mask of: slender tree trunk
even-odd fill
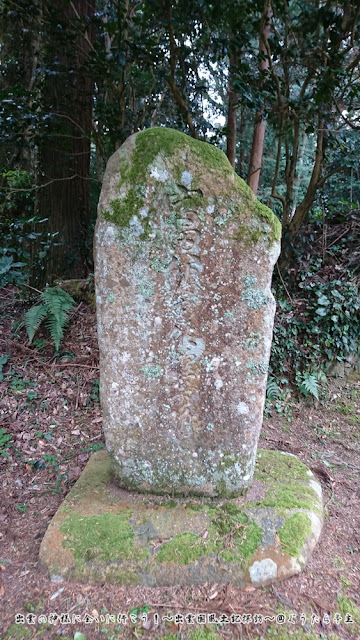
[[[302,179],[305,152],[306,148],[307,139],[307,135],[304,131],[303,136],[302,145],[301,147],[299,159],[297,172],[295,176],[293,192],[294,193],[293,200],[291,215],[294,215],[297,205],[299,191]]]
[[[33,278],[39,286],[51,281],[55,277],[72,277],[85,275],[87,270],[86,260],[88,252],[87,244],[89,221],[89,192],[90,138],[92,127],[92,100],[93,82],[84,69],[90,51],[93,45],[93,33],[91,27],[81,27],[81,20],[87,16],[91,18],[95,9],[95,0],[74,0],[66,4],[61,0],[52,0],[46,3],[47,20],[50,26],[48,37],[48,53],[45,57],[45,63],[49,59],[50,64],[55,62],[55,73],[47,73],[44,80],[43,98],[45,109],[52,114],[48,128],[39,149],[39,166],[38,215],[48,219],[47,230],[50,234],[57,233],[56,240],[57,246],[53,247],[47,258],[45,271]],[[59,32],[65,34],[65,38],[59,36],[57,21],[64,27]]]
[[[298,205],[295,210],[295,212],[288,225],[288,229],[292,235],[296,235],[301,227],[314,200],[320,181],[322,169],[324,150],[324,134],[325,136],[324,124],[319,120],[319,127],[317,137],[317,142],[315,154],[315,159],[311,178],[306,193],[302,201]]]
[[[239,137],[240,144],[239,157],[238,166],[238,170],[240,177],[244,177],[245,154],[245,109],[242,104],[240,111]]]
[[[168,85],[176,103],[178,106],[183,117],[189,128],[191,134],[196,140],[198,137],[197,132],[193,121],[186,96],[179,90],[176,82],[175,73],[179,55],[178,49],[175,38],[174,29],[172,9],[172,0],[166,0],[164,4],[165,12],[165,17],[168,22],[169,43],[170,49],[169,51],[170,57],[169,61],[170,65],[170,71],[169,76],[165,79]]]
[[[237,61],[237,57],[234,52],[230,52],[229,59],[229,72],[228,95],[227,133],[227,147],[226,154],[232,167],[235,168],[236,148],[237,126],[237,107],[239,95],[233,90],[234,70]]]
[[[262,107],[256,114],[255,119],[252,146],[247,183],[256,196],[258,187],[262,162],[263,151],[265,132],[264,108]],[[272,15],[271,0],[265,0],[261,26],[259,50],[260,56],[259,70],[260,74],[260,87],[261,89],[262,78],[263,74],[269,69],[269,62],[268,53],[266,45],[270,32],[270,20]]]

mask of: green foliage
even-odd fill
[[[75,305],[75,301],[67,292],[60,288],[47,287],[40,295],[43,304],[34,306],[26,313],[24,319],[30,345],[36,331],[39,327],[44,319],[46,319],[46,325],[50,332],[51,337],[54,343],[57,352],[64,334],[64,330],[69,322],[68,313],[74,309]]]
[[[40,220],[34,213],[35,200],[34,181],[33,176],[27,171],[11,170],[2,172],[0,179],[0,288],[9,284],[22,285],[30,278],[30,273],[34,270],[40,271],[44,269],[44,260],[50,250],[55,244],[54,238],[58,234],[47,232],[45,228],[47,219]]]
[[[7,363],[11,356],[6,354],[0,356],[0,382],[2,381],[4,377],[3,370],[3,366]]]
[[[358,338],[360,331],[360,304],[358,287],[355,282],[345,278],[319,282],[310,272],[300,283],[296,291],[298,298],[294,298],[290,301],[282,286],[278,285],[275,294],[278,304],[278,310],[275,323],[270,366],[270,393],[276,396],[276,387],[274,383],[274,377],[286,374],[296,382],[301,393],[318,399],[322,383],[327,381],[324,372],[330,363],[343,360],[351,353],[356,353],[358,346]],[[316,261],[313,267],[314,273],[319,267]]]
[[[0,428],[0,454],[3,458],[8,456],[6,449],[8,449],[11,445],[12,435],[7,433],[4,428]]]
[[[134,617],[137,621],[140,620],[142,614],[147,614],[150,610],[151,612],[151,605],[148,605],[144,604],[144,605],[136,607],[131,608],[129,612],[130,615]]]
[[[310,371],[296,372],[295,376],[297,385],[300,392],[305,396],[311,396],[318,400],[321,388],[319,383],[322,381],[326,383],[327,377],[321,369],[318,371]]]
[[[267,399],[271,402],[272,402],[279,398],[281,390],[278,384],[273,376],[268,376],[266,394]]]
[[[16,284],[20,285],[26,280],[26,276],[23,272],[13,271],[17,268],[26,266],[26,264],[21,262],[14,262],[13,256],[9,256],[4,253],[0,258],[0,287],[3,287],[7,284]]]

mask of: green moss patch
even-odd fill
[[[278,532],[280,540],[285,552],[290,555],[296,557],[301,552],[304,542],[310,535],[312,530],[310,518],[305,514],[300,512],[293,515],[288,518]]]
[[[320,505],[319,498],[315,490],[309,486],[309,477],[307,473],[307,467],[294,456],[282,455],[275,451],[261,450],[258,455],[255,473],[255,478],[266,484],[267,490],[266,496],[262,498],[261,503],[255,503],[259,506],[272,507],[278,508],[280,513],[287,509],[300,508],[320,512]],[[282,484],[278,481],[282,479]]]
[[[234,503],[228,502],[222,508],[217,510],[216,516],[212,522],[214,528],[215,528],[220,539],[221,550],[221,557],[228,562],[239,562],[243,567],[247,559],[251,558],[261,541],[263,534],[261,527],[249,520],[245,513],[238,507]]]
[[[270,244],[281,239],[281,224],[272,211],[256,199],[247,185],[233,170],[226,156],[221,150],[210,144],[196,140],[171,128],[157,127],[138,132],[133,151],[129,152],[125,149],[120,152],[119,161],[120,180],[119,185],[119,198],[110,201],[110,211],[105,209],[102,213],[105,219],[114,223],[121,227],[128,227],[135,215],[144,230],[139,236],[139,240],[147,240],[150,230],[150,215],[139,216],[139,212],[144,206],[146,198],[146,188],[149,178],[149,168],[159,164],[159,171],[167,171],[163,159],[177,156],[173,169],[174,176],[169,175],[163,182],[163,189],[170,197],[177,194],[182,200],[182,206],[202,209],[204,199],[200,191],[195,189],[195,184],[191,184],[191,191],[186,195],[180,190],[182,174],[186,167],[185,153],[189,153],[196,158],[197,164],[204,172],[216,172],[218,182],[228,184],[238,193],[240,199],[246,202],[249,212],[253,212],[261,224],[258,228],[250,229],[240,221],[244,214],[236,202],[229,212],[231,216],[236,214],[239,218],[239,231],[235,238],[248,242],[255,243],[263,236],[267,238]]]
[[[109,561],[119,559],[131,559],[135,557],[146,557],[147,551],[134,548],[134,532],[129,522],[131,511],[125,510],[119,514],[107,513],[89,516],[82,516],[74,514],[66,518],[61,526],[60,530],[64,537],[63,546],[69,549],[77,562],[92,561],[90,560]]]
[[[216,550],[216,547],[213,542],[209,542],[198,535],[188,532],[176,536],[169,542],[163,544],[158,553],[156,558],[158,562],[173,562],[186,565],[197,560],[203,555],[208,555]]]
[[[209,556],[213,554],[219,554],[227,562],[236,562],[244,566],[247,559],[251,558],[261,541],[263,533],[261,527],[251,521],[242,510],[233,503],[229,502],[216,509],[203,505],[202,509],[206,510],[210,518],[206,539],[189,531],[176,536],[170,541],[162,545],[156,557],[157,562],[169,562],[186,565],[197,560],[202,556]]]

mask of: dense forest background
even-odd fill
[[[356,355],[359,326],[360,216],[359,62],[360,6],[355,0],[221,0],[3,0],[1,4],[1,65],[0,230],[1,234],[0,285],[30,286],[40,290],[58,280],[89,278],[92,270],[92,239],[97,203],[107,159],[133,133],[146,127],[169,126],[224,149],[235,170],[265,204],[272,208],[283,224],[282,253],[273,278],[278,303],[269,391],[279,395],[281,383],[295,376],[300,391],[318,396],[324,366]]]

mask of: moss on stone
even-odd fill
[[[236,504],[228,502],[217,508],[202,505],[202,509],[207,511],[210,519],[208,530],[208,537],[204,539],[200,536],[193,533],[187,532],[177,535],[170,541],[162,545],[156,557],[157,562],[172,562],[186,565],[197,560],[202,556],[208,556],[218,552],[226,562],[236,562],[243,566],[247,559],[251,558],[262,538],[263,533],[261,527],[249,520],[245,513]]]
[[[213,541],[204,540],[201,536],[189,532],[185,532],[176,536],[170,541],[162,545],[156,557],[157,562],[173,562],[186,565],[196,561],[203,555],[208,555],[216,551],[216,546]]]
[[[160,503],[160,506],[167,508],[174,508],[178,507],[178,503],[174,500],[169,500]]]
[[[292,455],[282,454],[278,451],[273,450],[259,449],[258,452],[256,464],[256,472],[260,480],[263,479],[261,474],[266,474],[267,476],[280,478],[283,477],[302,480],[308,482],[309,478],[308,473],[308,468],[299,459]]]
[[[108,562],[112,560],[122,559],[145,558],[149,553],[144,549],[134,547],[134,532],[129,522],[131,515],[131,510],[125,510],[116,514],[110,513],[88,516],[80,516],[76,514],[67,517],[61,525],[60,530],[64,537],[62,545],[71,551],[76,563],[80,563],[93,560]]]
[[[241,241],[250,246],[254,245],[264,236],[268,237],[268,234],[260,229],[252,229],[248,226],[242,223],[239,223],[238,228],[236,233],[233,237],[234,240]]]
[[[269,237],[269,245],[276,241],[280,241],[281,238],[282,228],[281,224],[279,220],[269,208],[258,200],[259,199],[254,198],[255,206],[255,211],[256,215],[266,222],[271,227],[271,231]]]
[[[293,515],[288,518],[278,532],[278,535],[285,552],[290,555],[296,557],[302,550],[305,540],[310,536],[312,528],[310,518],[304,513],[299,512]]]
[[[311,510],[316,512],[320,512],[320,503],[319,498],[315,490],[309,486],[308,468],[294,456],[284,455],[279,455],[278,451],[261,450],[258,455],[255,473],[255,478],[267,485],[267,494],[261,501],[261,507],[276,507],[282,514],[286,509],[299,508]],[[279,478],[284,478],[284,484],[279,485]]]
[[[190,503],[186,503],[185,508],[192,511],[198,512],[203,510],[205,505],[198,503],[188,502]]]
[[[243,567],[247,560],[251,558],[262,540],[263,532],[260,526],[250,520],[237,529],[230,546],[222,551],[221,555],[224,560],[228,562],[239,562]]]
[[[216,517],[213,519],[212,523],[220,537],[221,549],[224,542],[229,545],[221,551],[221,557],[228,562],[238,562],[243,566],[247,559],[251,558],[261,541],[263,534],[261,527],[249,520],[245,513],[236,504],[229,502],[223,505],[217,512]]]
[[[257,200],[243,180],[234,172],[226,156],[221,150],[210,144],[196,140],[171,128],[157,127],[139,132],[136,137],[134,148],[129,159],[127,149],[120,152],[119,164],[120,178],[119,185],[120,197],[111,201],[111,210],[102,210],[103,217],[121,227],[127,227],[135,215],[143,229],[138,239],[147,240],[151,229],[150,220],[140,216],[139,212],[145,204],[146,188],[149,177],[149,168],[162,163],[160,169],[163,173],[164,190],[169,196],[182,195],[181,206],[188,208],[202,209],[204,199],[201,192],[192,186],[186,195],[179,190],[182,172],[186,167],[186,152],[188,151],[196,157],[199,166],[206,172],[216,172],[219,182],[231,183],[241,199],[246,201],[249,211],[254,213],[263,222],[269,225],[270,229],[251,229],[241,221],[243,213],[236,202],[230,212],[232,216],[236,214],[239,219],[239,228],[235,238],[252,244],[256,243],[262,235],[267,238],[270,245],[281,238],[281,226],[279,221],[270,209]],[[174,177],[168,173],[164,163],[164,158],[170,158],[177,154],[177,162],[173,168]]]

